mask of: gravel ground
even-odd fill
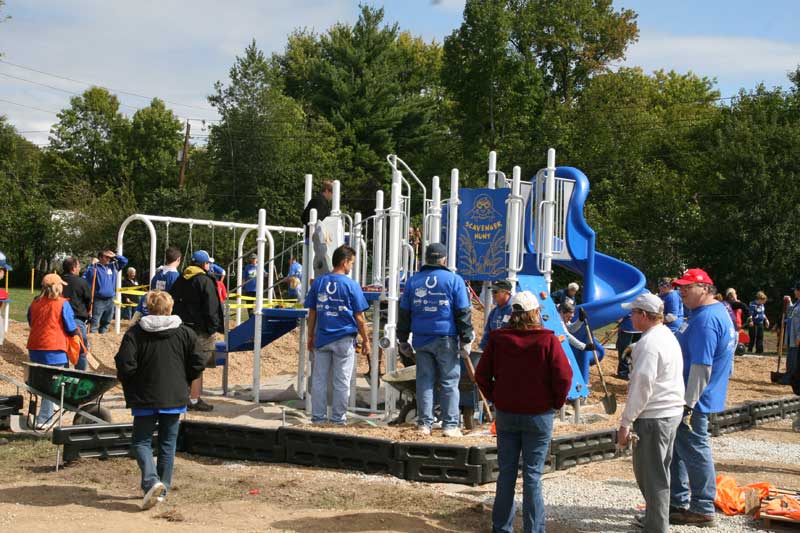
[[[630,459],[618,459],[611,462],[595,463],[574,469],[552,473],[544,477],[543,488],[547,517],[549,521],[568,526],[582,532],[607,532],[642,531],[631,524],[634,516],[643,512],[644,500],[633,478]],[[751,461],[755,458],[764,463],[800,464],[800,441],[779,443],[754,439],[752,432],[741,432],[711,439],[715,461],[726,460],[738,460]],[[725,532],[764,531],[751,516],[728,516],[717,512],[717,527],[712,530]],[[697,528],[689,526],[671,526],[670,532],[697,532]],[[492,507],[494,494],[487,494],[482,497],[483,504]],[[521,483],[517,484],[517,506],[521,506]],[[779,425],[790,427],[791,421],[785,420]],[[795,479],[792,486],[800,485],[800,479]],[[763,480],[770,480],[770,476],[765,474]]]

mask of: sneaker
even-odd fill
[[[207,412],[212,411],[214,407],[206,402],[200,398],[195,404],[190,401],[187,405],[187,409],[194,411]]]
[[[459,438],[463,436],[461,430],[457,427],[448,427],[443,430],[442,435],[449,438]]]
[[[431,428],[427,426],[422,425],[417,427],[417,430],[420,435],[426,436],[430,436],[431,434]]]
[[[691,525],[697,527],[714,527],[716,524],[715,515],[706,515],[692,512],[688,510],[683,510],[676,513],[671,513],[669,517],[669,523],[679,525],[679,524],[686,525]]]
[[[151,508],[155,506],[159,502],[159,498],[162,497],[166,489],[165,485],[159,481],[154,484],[146,493],[142,501],[141,508],[142,510],[146,510]]]

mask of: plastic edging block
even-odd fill
[[[463,446],[444,444],[439,444],[419,442],[395,442],[396,459],[406,461],[421,461],[426,464],[435,465],[464,465],[468,463],[471,448]]]
[[[482,483],[482,467],[478,465],[454,465],[432,464],[420,459],[410,459],[405,461],[406,468],[405,473],[405,479],[412,481],[416,481],[440,483],[457,483],[462,484],[477,485]]]

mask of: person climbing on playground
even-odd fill
[[[257,253],[251,253],[248,258],[248,264],[243,268],[242,277],[245,280],[242,288],[243,295],[248,297],[255,298],[257,290],[257,279],[258,257]],[[247,309],[248,316],[253,316],[254,312],[253,306]],[[244,303],[251,304],[255,304],[254,300],[248,300]],[[267,273],[265,269],[264,274],[266,283]]]
[[[750,341],[748,347],[748,352],[753,353],[755,347],[755,353],[762,354],[764,350],[763,342],[764,340],[764,330],[769,328],[769,321],[766,315],[765,308],[767,297],[764,292],[758,291],[755,296],[754,300],[750,302],[748,307],[749,317],[748,321]]]
[[[685,390],[683,379],[683,358],[680,345],[673,332],[663,323],[665,304],[658,296],[648,293],[638,296],[633,302],[621,304],[623,308],[631,310],[634,327],[642,332],[641,337],[632,350],[632,366],[627,400],[620,421],[617,443],[620,448],[625,448],[631,436],[631,427],[639,441],[633,449],[633,467],[637,484],[646,502],[645,515],[635,517],[635,522],[647,532],[664,533],[669,532],[670,473],[673,445],[683,411]]]
[[[433,422],[434,389],[438,379],[443,433],[444,437],[460,437],[459,420],[459,393],[460,367],[459,356],[465,358],[469,357],[474,336],[471,320],[471,303],[464,280],[446,267],[447,249],[442,243],[431,243],[425,251],[425,265],[407,281],[399,303],[399,312],[397,328],[398,349],[401,354],[416,360],[416,393],[418,430],[424,435],[430,435]],[[407,340],[413,332],[413,347]]]
[[[626,316],[619,320],[616,344],[616,348],[618,356],[618,363],[616,377],[623,380],[628,380],[630,371],[630,360],[626,353],[626,349],[632,344],[638,341],[642,333],[638,331],[633,324],[631,312],[626,315]]]
[[[28,309],[27,318],[30,330],[27,346],[30,362],[46,365],[68,368],[67,350],[69,338],[79,334],[72,309],[67,299],[63,297],[63,289],[66,284],[58,274],[52,273],[44,276],[41,285],[41,292],[33,301]],[[43,398],[35,424],[37,429],[44,429],[53,414],[54,408],[53,402]]]
[[[122,306],[121,315],[123,319],[130,320],[134,314],[135,310],[140,300],[140,297],[135,295],[123,294],[121,300]],[[128,267],[125,272],[125,277],[120,284],[123,289],[139,286],[139,283],[136,278],[136,269],[132,267]]]
[[[179,247],[173,246],[169,246],[165,251],[165,264],[157,268],[155,275],[151,278],[149,286],[150,290],[159,290],[169,292],[176,279],[180,276],[178,271],[182,258],[182,253]],[[131,322],[134,324],[143,316],[147,316],[146,298],[140,298]]]
[[[741,330],[746,323],[747,325],[749,318],[749,307],[738,299],[737,291],[733,288],[728,288],[725,292],[725,301],[727,301],[731,307],[733,312],[734,324],[737,331]]]
[[[183,324],[179,316],[173,315],[173,300],[169,293],[155,289],[146,294],[148,314],[126,332],[115,357],[117,376],[122,384],[126,407],[132,409],[133,423],[131,448],[141,471],[140,487],[145,494],[141,506],[144,511],[164,500],[171,484],[180,417],[187,410],[189,384],[199,378],[205,368],[205,355],[197,351],[197,337],[192,329]],[[153,462],[153,433],[158,428],[158,463]]]
[[[679,292],[672,287],[672,278],[668,277],[661,277],[658,282],[658,295],[664,303],[664,313],[663,324],[670,329],[673,333],[677,333],[684,323],[684,310],[682,301]]]
[[[323,181],[318,195],[310,199],[301,216],[304,229],[308,227],[310,213],[311,209],[316,209],[317,215],[317,221],[322,221],[330,215],[331,209],[331,203],[333,195],[333,181],[329,180]]]
[[[569,345],[577,351],[592,351],[596,349],[595,345],[592,341],[585,343],[576,338],[574,334],[584,329],[584,324],[586,319],[585,312],[581,308],[579,320],[573,322],[575,311],[575,305],[565,302],[558,305],[559,315],[563,325]]]
[[[313,362],[311,383],[312,423],[330,423],[341,425],[346,424],[346,413],[349,401],[351,379],[356,359],[355,350],[356,332],[361,336],[363,353],[370,353],[370,343],[364,313],[369,307],[360,285],[349,277],[355,261],[356,250],[343,244],[333,252],[333,271],[314,280],[305,299],[305,306],[308,310],[307,327],[307,348],[313,355]],[[327,413],[328,383],[330,375],[332,380],[332,399],[330,420]]]
[[[570,303],[574,306],[577,306],[576,295],[580,288],[579,284],[575,282],[570,282],[567,287],[553,292],[551,296],[553,300],[557,305],[563,303]]]
[[[88,366],[86,354],[84,347],[88,349],[89,345],[87,330],[87,324],[89,320],[89,308],[91,304],[91,289],[87,281],[80,276],[80,263],[78,259],[74,257],[66,257],[62,263],[62,278],[66,285],[63,290],[63,296],[68,299],[74,315],[75,322],[79,330],[84,343],[80,350],[78,361],[74,367],[79,370],[86,370]]]
[[[174,301],[174,314],[179,316],[185,325],[193,329],[197,336],[197,351],[205,357],[207,369],[216,367],[215,352],[215,334],[223,332],[223,312],[217,291],[215,279],[209,274],[211,263],[209,254],[204,250],[198,250],[191,255],[191,264],[175,282],[169,292]],[[187,406],[189,410],[212,411],[214,407],[200,398],[202,390],[202,375],[191,383],[189,402]]]
[[[736,331],[725,308],[714,297],[716,289],[710,275],[698,268],[691,268],[672,283],[680,290],[684,305],[690,312],[690,317],[677,334],[683,356],[683,379],[685,387],[683,418],[676,435],[671,472],[670,501],[671,508],[670,523],[700,526],[714,526],[715,520],[716,473],[710,446],[708,428],[710,415],[724,410],[737,339]]]
[[[522,501],[523,532],[545,532],[545,511],[541,488],[541,477],[552,434],[555,412],[565,403],[572,379],[572,369],[559,340],[552,331],[543,328],[539,301],[532,292],[522,291],[514,295],[511,301],[512,313],[507,327],[492,331],[476,371],[476,381],[481,391],[496,407],[497,450],[499,471],[492,514],[492,531],[512,533],[515,516],[515,489],[518,470],[522,471],[523,496]]]
[[[90,286],[92,291],[92,299],[90,307],[91,332],[102,334],[108,332],[108,327],[114,315],[114,300],[118,273],[128,265],[128,258],[117,254],[108,246],[99,252],[97,258],[92,258],[92,263],[84,272],[82,276]]]
[[[288,273],[286,279],[288,286],[288,297],[291,299],[296,299],[300,296],[299,292],[302,274],[302,266],[298,261],[296,257],[290,257]]]
[[[490,285],[494,306],[489,315],[483,335],[479,344],[480,349],[483,350],[488,342],[489,333],[494,330],[507,326],[511,313],[512,308],[511,303],[511,293],[513,286],[511,282],[507,280],[499,280]]]

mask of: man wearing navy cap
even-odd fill
[[[191,264],[175,282],[169,291],[174,301],[173,314],[178,315],[184,324],[192,328],[197,335],[196,351],[206,357],[206,367],[215,367],[215,334],[223,331],[223,312],[217,290],[216,282],[209,272],[212,264],[209,254],[203,250],[198,250],[191,255]],[[210,411],[214,408],[200,398],[202,387],[202,376],[191,383],[189,410]]]
[[[716,473],[711,450],[708,428],[710,415],[724,410],[737,339],[736,330],[725,307],[713,297],[717,291],[709,275],[703,270],[695,268],[688,270],[671,284],[679,289],[684,306],[692,312],[690,318],[677,333],[683,357],[683,377],[685,388],[683,421],[678,427],[671,466],[670,499],[670,523],[709,527],[715,524]]]
[[[483,335],[479,344],[480,349],[483,350],[488,342],[489,333],[494,330],[507,326],[512,311],[511,298],[511,294],[513,287],[511,282],[506,280],[500,280],[493,283],[490,287],[494,304],[495,304],[489,315]]]
[[[416,358],[416,371],[417,422],[420,433],[430,435],[433,422],[434,389],[438,375],[440,387],[439,396],[442,414],[443,437],[459,437],[459,392],[460,368],[459,357],[468,358],[474,336],[471,320],[471,305],[464,280],[445,266],[447,251],[442,243],[432,243],[426,248],[425,265],[405,285],[399,304],[399,313],[397,329],[398,348],[402,355]],[[413,347],[407,340],[413,332]]]

